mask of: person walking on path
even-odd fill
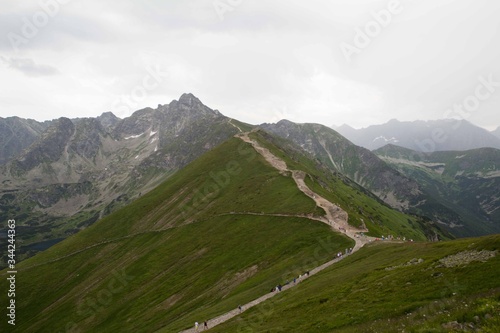
[[[239,313],[243,312],[242,311],[242,306],[240,305],[238,306],[239,310]]]
[[[206,319],[204,322],[204,330],[208,330],[208,325]]]
[[[198,328],[199,326],[198,322],[195,322],[195,331],[198,332]]]

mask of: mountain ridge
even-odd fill
[[[2,187],[0,194],[1,218],[7,218],[14,215],[30,217],[30,221],[24,220],[22,226],[27,230],[20,236],[26,245],[65,237],[87,226],[153,188],[166,178],[204,153],[236,134],[238,130],[230,123],[228,118],[204,105],[191,94],[183,94],[180,99],[158,107],[141,109],[124,119],[120,119],[107,112],[97,118],[78,118],[73,120],[63,117],[56,120],[30,145],[0,168],[0,180]]]
[[[347,125],[338,127],[332,126],[336,130],[357,145],[364,147],[370,150],[375,150],[389,143],[394,144],[417,151],[428,152],[439,151],[456,150],[460,151],[485,147],[490,147],[500,149],[500,139],[491,133],[484,129],[474,125],[466,120],[448,119],[423,121],[419,120],[415,121],[400,121],[393,119],[388,122],[383,124],[369,126],[365,128],[355,129]]]
[[[500,150],[493,148],[480,148],[464,151],[442,151],[430,153],[419,152],[393,145],[387,145],[373,152],[404,174],[414,179],[443,204],[453,210],[468,218],[464,220],[472,226],[485,228],[490,233],[500,233],[500,213],[496,204],[500,199],[497,194],[500,187]]]
[[[146,193],[192,161],[241,131],[248,131],[258,126],[246,124],[227,117],[203,104],[197,97],[190,93],[186,93],[169,103],[135,111],[131,116],[121,119],[107,111],[95,118],[62,118],[44,123],[47,128],[38,135],[31,144],[5,164],[0,166],[0,181],[2,185],[0,192],[0,217],[6,219],[14,214],[22,217],[24,231],[21,237],[26,246],[20,249],[20,258],[32,255],[35,251],[29,250],[66,238]],[[336,132],[318,124],[296,124],[283,119],[277,124],[263,124],[259,127],[278,134],[295,142],[300,149],[305,149],[338,176],[342,174],[346,176],[343,181],[352,187],[356,182],[357,190],[378,199],[399,210],[425,216],[431,221],[438,220],[449,227],[461,226],[463,217],[431,198],[422,196],[422,187],[410,177],[388,166],[368,150],[356,146]],[[287,138],[286,128],[295,128],[295,138]],[[353,216],[358,223],[367,218],[361,213]],[[27,122],[40,130],[45,128],[35,122]],[[426,236],[434,240],[437,235],[431,233]],[[299,155],[296,151],[289,149],[290,154]],[[377,214],[372,213],[370,219],[374,221]],[[459,235],[477,232],[468,230]],[[14,119],[18,123],[26,123],[21,119]]]
[[[332,129],[318,124],[297,124],[284,120],[274,124],[264,124],[260,127],[274,134],[294,142],[330,168],[345,175],[355,182],[369,190],[388,205],[401,211],[408,212],[424,216],[445,226],[447,230],[453,234],[462,236],[469,235],[480,235],[490,233],[491,229],[482,223],[491,224],[487,221],[479,222],[479,220],[460,210],[456,211],[457,206],[450,206],[441,200],[438,194],[411,178],[411,174],[407,174],[381,160],[376,154],[364,148],[357,146]]]

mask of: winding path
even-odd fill
[[[262,147],[259,143],[249,137],[249,132],[243,132],[235,136],[246,142],[251,144],[257,152],[263,156],[267,162],[282,173],[291,173],[292,177],[296,183],[299,190],[316,202],[317,206],[322,208],[327,214],[323,217],[304,216],[330,225],[335,231],[342,232],[356,242],[352,252],[355,252],[367,243],[376,239],[372,237],[362,236],[359,234],[369,230],[363,229],[358,229],[348,224],[348,214],[339,207],[311,190],[305,183],[306,172],[296,170],[289,170],[285,161],[273,154],[266,148]],[[208,329],[230,320],[241,313],[261,303],[274,296],[280,292],[270,292],[246,304],[242,305],[242,311],[235,309],[207,321]],[[342,260],[346,256],[343,256],[327,262],[309,271],[309,275],[301,277],[301,281],[309,277]],[[281,292],[296,286],[300,281],[296,283],[290,283],[282,288]],[[198,332],[194,327],[189,329],[184,330],[178,333],[193,333]],[[264,215],[269,215],[267,214],[247,212],[248,213],[228,213],[227,215],[235,214]],[[285,214],[272,214],[279,216],[289,216]],[[203,325],[200,325],[199,332],[203,330]]]

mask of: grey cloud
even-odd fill
[[[38,64],[32,59],[28,58],[9,58],[1,57],[2,61],[10,68],[17,70],[28,76],[35,77],[48,76],[60,74],[59,70],[56,68],[48,65]]]

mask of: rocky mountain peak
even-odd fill
[[[166,111],[168,113],[175,114],[179,117],[183,117],[187,116],[194,119],[197,118],[207,116],[211,118],[222,116],[219,112],[208,107],[201,102],[197,97],[190,93],[185,93],[181,95],[178,101],[174,100],[169,104],[167,106],[163,106],[161,109]]]
[[[101,125],[106,129],[114,127],[120,120],[120,119],[111,112],[104,112],[98,117],[97,118]]]
[[[201,101],[191,93],[183,93],[179,99],[179,103],[182,104],[192,107],[196,106],[203,105]]]

